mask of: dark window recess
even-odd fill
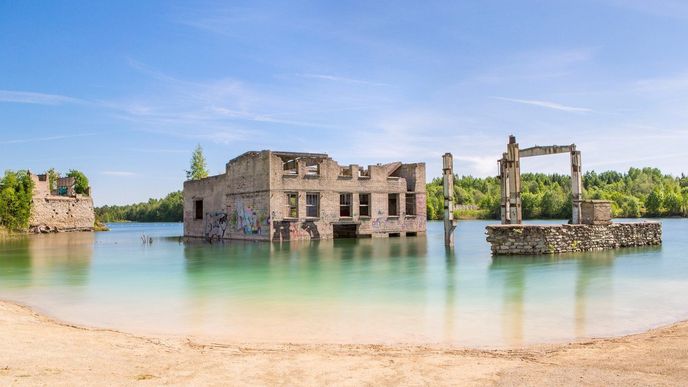
[[[194,205],[195,219],[198,220],[203,219],[204,212],[203,205],[203,200],[196,200],[195,202],[194,200]]]
[[[416,210],[416,195],[411,193],[406,193],[405,198],[405,212],[407,216],[412,215],[417,215]]]
[[[335,239],[344,238],[357,238],[357,226],[354,224],[333,224],[333,236]]]
[[[311,218],[315,218],[319,217],[319,205],[320,193],[306,193],[306,216]]]
[[[340,217],[351,217],[352,215],[352,206],[351,202],[352,194],[348,193],[343,193],[341,194],[340,195]]]
[[[287,198],[287,206],[286,211],[288,219],[289,218],[298,218],[298,194],[296,193],[288,193],[286,194]]]
[[[291,160],[289,160],[283,161],[283,170],[284,174],[291,175],[297,175],[298,173],[298,166],[296,158]]]
[[[389,194],[388,199],[388,216],[399,216],[399,195],[397,194]]]
[[[320,168],[318,162],[313,160],[308,160],[306,164],[306,175],[309,176],[319,176],[320,174]]]
[[[370,194],[359,194],[359,215],[363,217],[369,217],[370,215]]]

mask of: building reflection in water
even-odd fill
[[[66,285],[72,287],[85,286],[88,282],[90,265],[93,254],[95,235],[90,232],[74,232],[40,235],[32,235],[19,238],[0,244],[0,278],[7,283],[12,283],[15,287],[56,286]]]
[[[490,268],[494,278],[502,283],[502,319],[503,335],[507,344],[517,346],[526,342],[525,322],[530,319],[525,315],[524,306],[529,301],[525,300],[527,290],[532,298],[546,299],[548,292],[571,292],[571,298],[563,294],[558,298],[562,300],[571,300],[572,314],[574,318],[573,337],[583,338],[589,336],[588,325],[594,322],[588,321],[588,314],[591,307],[595,309],[596,316],[613,307],[613,268],[615,261],[619,256],[633,254],[635,249],[625,249],[596,252],[546,256],[493,256]],[[561,270],[562,274],[548,265],[575,265],[576,269],[573,287],[565,276],[566,270]],[[556,277],[552,279],[542,278],[543,274]],[[556,317],[542,320],[555,321]],[[562,327],[552,327],[554,331]],[[529,279],[537,282],[529,283]],[[551,286],[557,289],[547,288]]]
[[[444,338],[445,342],[451,342],[455,341],[454,332],[456,328],[455,314],[459,309],[456,303],[455,294],[456,290],[455,283],[456,257],[454,247],[445,247],[445,274],[446,272],[444,288],[445,289],[444,322]]]
[[[264,324],[266,331],[279,320],[279,327],[291,335],[290,330],[305,330],[311,323],[315,330],[334,330],[358,333],[367,319],[373,319],[377,312],[374,307],[393,307],[409,302],[425,302],[425,294],[417,291],[428,279],[425,273],[427,254],[427,240],[423,237],[392,239],[352,239],[274,243],[235,242],[214,245],[190,243],[184,247],[186,275],[190,311],[189,322],[198,327],[206,326],[218,318],[239,329],[252,329],[249,325]],[[371,321],[370,331],[383,328],[373,326],[381,321]],[[402,324],[403,317],[393,323]]]

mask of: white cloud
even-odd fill
[[[5,90],[0,90],[0,102],[49,105],[58,105],[66,103],[71,103],[80,102],[80,100],[78,99],[66,96],[60,95],[32,92]]]
[[[501,97],[492,97],[492,98],[500,100],[530,105],[542,107],[557,110],[569,112],[591,112],[594,110],[587,108],[577,107],[565,105],[560,104],[555,102],[539,100],[534,100],[520,99]]]

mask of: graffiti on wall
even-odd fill
[[[215,212],[211,213],[206,213],[205,220],[205,237],[212,240],[214,238],[220,239],[224,238],[228,223],[227,221],[228,219],[226,212]]]
[[[242,233],[245,235],[267,235],[269,219],[265,214],[257,211],[251,206],[244,203],[243,199],[239,198],[235,202],[234,208],[231,212],[230,222],[234,230]]]
[[[311,221],[300,222],[280,221],[275,221],[272,223],[273,229],[273,241],[307,240],[309,239],[314,240],[320,239],[320,232],[315,222]]]

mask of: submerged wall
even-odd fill
[[[32,201],[31,213],[29,221],[29,227],[32,232],[67,231],[90,231],[94,230],[95,215],[92,197],[78,195],[77,197],[48,196],[44,197],[34,197]]]
[[[590,251],[625,247],[659,245],[662,243],[661,234],[662,234],[661,223],[657,222],[639,222],[637,223],[616,223],[605,225],[564,224],[560,225],[534,225],[530,224],[512,225],[495,225],[486,227],[487,241],[491,244],[492,254],[497,255],[525,255],[548,254],[582,251]]]

